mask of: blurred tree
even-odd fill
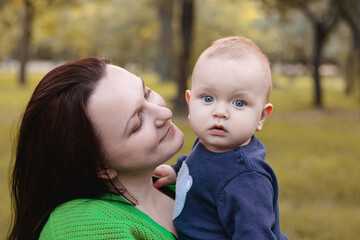
[[[280,12],[285,11],[290,7],[295,8],[303,13],[312,25],[313,33],[313,51],[312,62],[314,70],[313,69],[314,89],[314,106],[321,108],[323,105],[322,93],[321,80],[321,76],[319,71],[320,65],[322,61],[322,56],[325,44],[328,38],[330,33],[333,29],[338,20],[339,16],[338,8],[334,1],[336,0],[263,0],[263,2],[269,6],[273,6],[278,8]]]
[[[26,82],[26,66],[28,59],[28,51],[31,39],[32,34],[34,17],[35,13],[35,9],[34,2],[31,0],[23,0],[24,7],[23,28],[22,33],[22,37],[19,46],[19,60],[20,64],[19,83],[23,86]]]
[[[352,34],[352,47],[349,52],[346,67],[346,74],[345,76],[347,85],[346,86],[346,93],[349,94],[355,91],[357,87],[360,92],[360,1],[356,0],[336,0],[337,5],[340,10],[340,14],[351,30]]]
[[[277,28],[273,27],[274,21],[265,15],[260,6],[262,5],[258,2],[249,0],[224,0],[220,1],[201,1],[196,9],[196,18],[194,36],[194,52],[192,62],[194,63],[198,56],[214,41],[220,38],[237,35],[238,36],[244,36],[251,39],[255,42],[268,54],[272,54],[279,49],[277,46]]]
[[[93,55],[98,55],[102,56],[107,55],[107,51],[108,41],[111,41],[117,30],[114,25],[122,27],[123,20],[118,21],[120,17],[124,15],[122,11],[117,11],[118,15],[117,19],[115,13],[117,7],[115,3],[110,9],[109,1],[103,1],[99,8],[99,4],[91,0],[79,0],[73,1],[64,0],[60,1],[55,1],[51,4],[46,6],[47,11],[44,11],[37,16],[35,24],[33,46],[35,57],[41,59],[63,60],[86,57]],[[115,47],[111,50],[114,52]]]
[[[161,29],[159,39],[159,48],[157,66],[157,70],[159,73],[162,81],[167,81],[173,78],[173,73],[172,71],[173,67],[173,33],[172,22],[173,16],[174,0],[160,0],[155,2],[158,4],[159,21],[160,19]]]
[[[19,39],[20,33],[20,29],[16,27],[19,21],[19,12],[22,7],[20,1],[0,0],[0,32],[3,34],[0,34],[0,60],[8,60],[12,54],[14,47],[15,39]]]
[[[98,0],[81,0],[71,1],[59,0],[47,6],[46,11],[43,11],[35,18],[33,44],[32,49],[34,58],[42,59],[63,60],[86,57],[94,55],[110,58],[114,63],[128,68],[132,71],[153,71],[155,66],[158,49],[155,47],[158,42],[159,36],[159,22],[157,18],[157,4],[152,0],[124,0],[120,1],[114,0],[103,0],[100,5]]]
[[[313,24],[306,15],[303,11],[295,11],[293,5],[287,3],[291,2],[304,4],[316,19],[322,20],[320,16],[325,15],[325,7],[330,0],[297,1],[275,0],[262,0],[271,4],[275,10],[266,15],[261,1],[241,0],[201,1],[201,7],[196,8],[196,20],[191,28],[184,29],[186,16],[182,10],[188,0],[179,0],[175,1],[165,0],[103,0],[100,5],[97,0],[45,0],[41,1],[27,0],[33,1],[36,11],[28,57],[33,59],[56,60],[65,60],[96,55],[110,58],[116,64],[122,65],[132,71],[158,71],[162,67],[163,71],[170,70],[174,71],[173,75],[163,72],[162,77],[177,81],[180,86],[176,102],[180,100],[179,107],[186,108],[183,96],[186,86],[186,80],[198,55],[215,40],[219,38],[234,35],[241,35],[250,38],[260,47],[273,63],[280,62],[286,63],[293,62],[312,65],[313,39],[312,35]],[[16,23],[22,13],[21,5],[25,0],[0,0],[0,5],[6,2],[0,10],[0,31],[7,34],[0,34],[0,59],[10,60],[19,55],[18,44],[22,28]],[[323,63],[343,63],[346,56],[344,52],[348,49],[348,28],[341,27],[336,29],[336,35],[332,35],[321,55]],[[357,3],[353,0],[336,1],[340,3],[350,2]],[[165,2],[168,9],[173,9],[172,13],[164,10]],[[171,60],[159,60],[162,55]],[[285,14],[281,17],[282,10],[292,14]],[[350,10],[354,11],[355,7],[350,5]],[[165,66],[172,63],[174,67]],[[190,41],[185,39],[186,33]],[[192,29],[190,34],[186,32]],[[348,79],[357,79],[353,77]]]
[[[0,8],[1,8],[10,0],[0,0]]]
[[[74,1],[60,0],[48,0],[44,1],[28,0],[19,0],[22,5],[23,12],[22,17],[22,24],[20,41],[18,45],[18,48],[13,51],[15,51],[20,64],[19,73],[19,83],[22,85],[26,84],[26,67],[29,57],[30,52],[29,51],[30,45],[33,39],[34,24],[36,19],[37,15],[43,11],[49,6],[54,3],[67,2],[72,2]],[[8,1],[2,0],[6,3]],[[15,2],[20,2],[18,1],[12,1]]]
[[[182,54],[181,55],[179,65],[179,70],[177,78],[178,87],[178,91],[177,96],[175,100],[175,105],[174,109],[177,115],[185,115],[187,112],[187,106],[184,95],[187,88],[187,82],[190,72],[190,65],[189,63],[192,44],[193,36],[193,28],[194,16],[195,0],[181,0],[182,4],[181,25]]]
[[[271,63],[278,64],[296,64],[300,63],[304,66],[310,66],[312,51],[311,45],[312,41],[311,26],[309,22],[300,11],[292,10],[291,14],[287,14],[287,12],[281,12],[275,7],[270,8],[266,5],[261,7],[266,14],[266,15],[259,26],[266,33],[273,36],[270,42],[267,38],[262,46]],[[290,69],[284,68],[281,71],[292,76],[297,73]]]

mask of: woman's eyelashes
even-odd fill
[[[152,91],[150,88],[146,88],[146,89],[144,97],[146,99],[148,99]]]
[[[132,133],[136,133],[139,129],[140,130],[141,127],[143,122],[143,115],[142,111],[139,111],[137,115],[138,115],[139,122],[138,123],[134,129],[133,129]],[[151,89],[147,88],[146,89],[144,96],[145,99],[148,99],[152,91]]]
[[[140,110],[138,114],[139,121],[135,128],[133,129],[132,133],[136,133],[139,129],[140,131],[141,125],[142,127],[143,119],[142,113]]]

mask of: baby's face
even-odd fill
[[[197,63],[193,73],[192,86],[191,91],[187,91],[186,96],[189,106],[189,118],[191,127],[202,143],[209,150],[215,152],[223,152],[249,143],[254,132],[261,129],[263,122],[271,111],[272,107],[268,109],[266,104],[267,98],[268,85],[271,80],[270,72],[265,70],[256,59],[248,58],[241,61],[228,60],[213,58],[202,58]]]

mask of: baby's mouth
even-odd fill
[[[227,130],[221,125],[214,125],[214,126],[210,128],[210,132],[214,135],[223,135],[227,133]]]

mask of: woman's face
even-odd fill
[[[100,80],[88,102],[87,111],[90,119],[96,130],[99,135],[106,158],[104,167],[116,170],[119,173],[135,174],[144,171],[152,170],[157,166],[166,161],[176,153],[182,147],[183,141],[183,133],[171,122],[172,112],[168,109],[162,97],[155,92],[146,87],[142,79],[134,75],[122,68],[111,65],[107,65],[107,72],[104,78]]]

